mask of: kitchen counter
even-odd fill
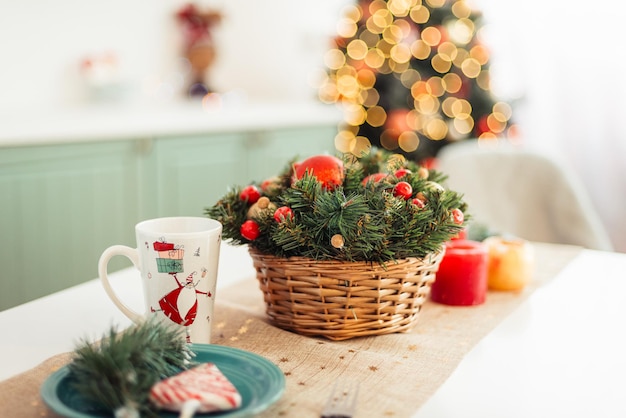
[[[214,103],[205,105],[199,100],[193,100],[159,105],[119,104],[104,104],[73,108],[66,108],[0,113],[0,147],[57,144],[62,143],[109,140],[204,133],[261,130],[271,128],[284,128],[304,126],[327,125],[341,122],[342,114],[338,107],[313,102],[291,103],[242,103],[224,104]]]

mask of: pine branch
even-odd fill
[[[124,332],[119,332],[112,327],[99,343],[93,344],[83,340],[75,350],[73,360],[69,365],[71,386],[87,400],[96,404],[110,412],[121,410],[127,411],[131,417],[135,411],[140,416],[158,416],[156,409],[149,402],[149,391],[153,384],[166,377],[173,375],[190,366],[193,353],[185,342],[182,334],[178,329],[174,329],[156,320],[149,320],[141,324],[134,326]]]

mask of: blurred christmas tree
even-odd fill
[[[320,99],[327,103],[341,103],[346,111],[345,125],[335,139],[338,151],[359,153],[373,145],[403,154],[418,162],[434,156],[445,144],[469,138],[492,139],[506,137],[512,133],[511,107],[506,103],[495,100],[490,92],[489,65],[489,51],[480,41],[481,15],[464,0],[362,0],[349,8],[339,22],[335,47],[328,51],[325,60],[329,70],[320,90]]]

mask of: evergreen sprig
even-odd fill
[[[148,320],[141,324],[136,325],[123,332],[118,332],[113,326],[99,343],[80,342],[74,352],[72,361],[69,365],[71,387],[85,399],[112,413],[117,417],[158,417],[157,409],[149,402],[149,391],[155,383],[190,367],[193,354],[180,331],[157,320]]]
[[[383,263],[408,257],[422,257],[439,250],[443,243],[460,232],[464,225],[456,224],[452,217],[452,209],[459,209],[465,213],[467,206],[459,193],[443,188],[447,176],[435,170],[425,170],[414,162],[406,160],[401,156],[380,150],[373,150],[367,155],[357,158],[351,155],[344,155],[344,180],[342,185],[331,190],[324,189],[314,176],[307,173],[299,180],[293,181],[291,162],[278,177],[280,181],[268,192],[263,192],[276,207],[287,206],[293,211],[293,217],[277,223],[273,217],[273,208],[259,211],[252,219],[259,225],[260,235],[256,240],[248,241],[240,233],[240,227],[247,218],[248,204],[239,198],[242,187],[235,187],[213,206],[205,209],[206,215],[222,223],[224,239],[236,245],[247,244],[262,252],[281,257],[300,256],[320,260],[366,261]],[[410,200],[394,196],[393,188],[400,181],[407,181],[412,187],[414,197],[420,193],[427,203],[421,209]],[[377,173],[388,173],[383,180],[363,183],[366,176]],[[407,168],[410,172],[400,179],[393,174],[400,168]],[[343,246],[332,246],[331,241],[338,234],[343,238]]]

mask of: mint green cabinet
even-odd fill
[[[0,254],[0,310],[4,309],[59,290],[97,276],[97,259],[106,246],[116,243],[132,244],[133,238],[132,226],[140,217],[137,198],[138,182],[138,168],[134,141],[76,144],[0,149],[0,235],[3,244]]]
[[[204,208],[212,205],[232,186],[262,180],[278,173],[296,156],[301,158],[323,152],[334,153],[335,126],[307,126],[257,131],[216,132],[194,135],[65,144],[16,147],[0,147],[0,238],[2,242],[0,259],[0,311],[97,277],[97,262],[103,250],[113,244],[135,245],[134,224],[143,219],[165,216],[204,216]],[[109,266],[110,271],[131,265],[124,257],[116,257]]]
[[[158,199],[154,204],[155,216],[203,216],[204,208],[212,205],[225,194],[229,187],[248,184],[253,181],[260,181],[277,174],[296,156],[304,157],[325,152],[332,153],[336,127],[313,127],[230,133],[219,133],[179,138],[163,138],[155,141],[152,158],[156,162],[154,172],[156,177],[149,183],[161,186],[154,188]]]
[[[239,133],[222,133],[224,134],[203,135],[179,138],[163,138],[155,141],[152,158],[155,163],[152,178],[146,178],[147,186],[154,190],[156,200],[153,208],[155,216],[204,216],[204,208],[213,203],[217,197],[224,193],[231,180],[237,180],[244,166],[246,152],[245,141],[246,135]]]

